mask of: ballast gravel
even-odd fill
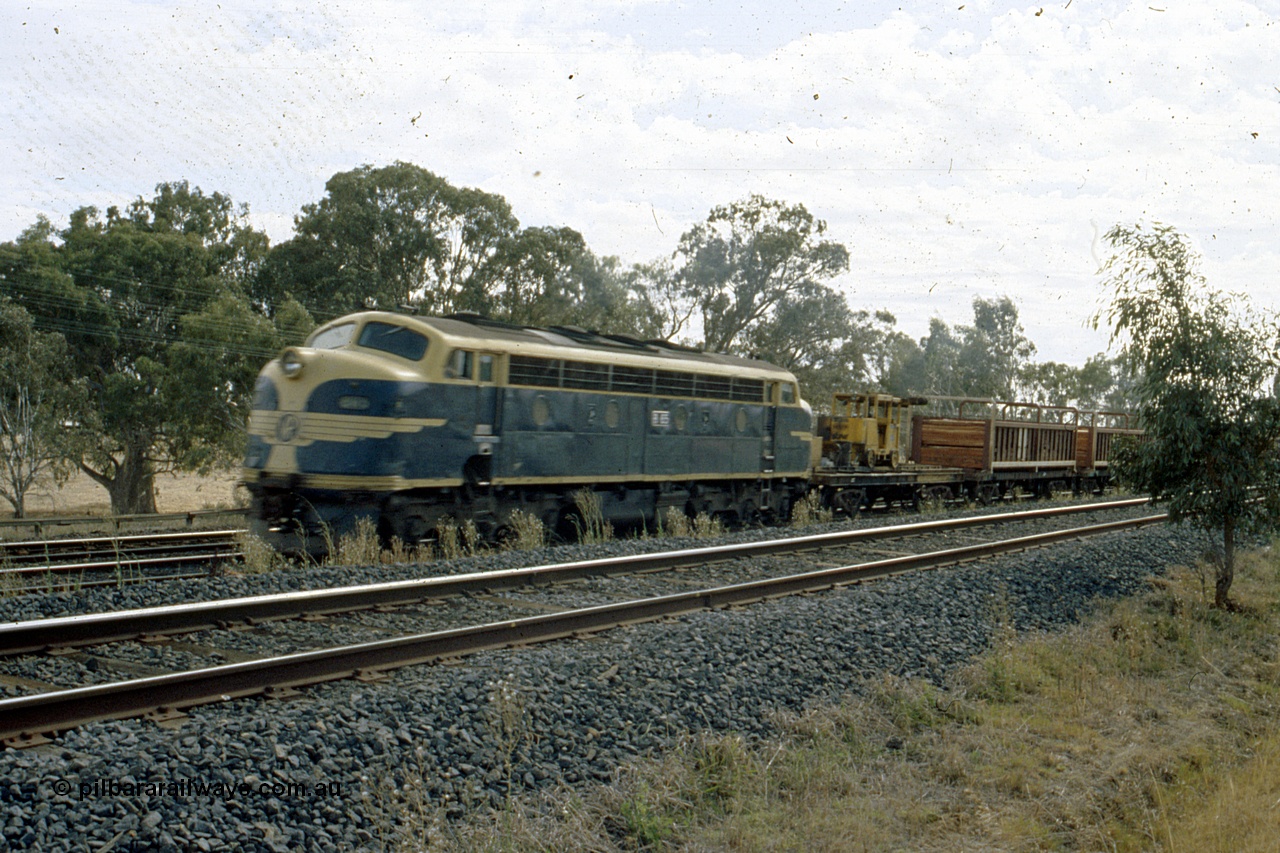
[[[33,750],[0,752],[0,849],[83,850],[354,850],[390,844],[398,810],[424,808],[452,817],[501,805],[511,791],[609,780],[622,761],[661,750],[692,730],[734,731],[750,738],[769,737],[771,713],[833,702],[883,672],[940,682],[988,646],[994,632],[1007,623],[1020,630],[1051,630],[1077,620],[1094,599],[1131,594],[1171,564],[1191,562],[1210,545],[1205,537],[1184,527],[1159,527],[733,610],[693,614],[669,622],[639,625],[586,639],[476,655],[452,665],[406,667],[375,683],[348,681],[307,688],[296,698],[237,700],[194,709],[176,729],[141,720],[85,725]],[[100,606],[70,599],[51,604],[13,599],[0,605],[0,619],[33,618]],[[238,592],[205,593],[209,597],[263,592],[262,584],[296,585],[298,579],[254,578]],[[570,559],[571,548],[544,555],[500,555],[522,564]],[[344,583],[367,582],[385,570],[352,570]],[[120,591],[140,599],[117,607],[155,604],[141,589]],[[595,555],[636,547],[631,542],[593,547]],[[452,571],[476,570],[462,560]]]

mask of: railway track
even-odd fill
[[[10,593],[43,591],[52,587],[113,585],[121,582],[197,577],[207,574],[211,567],[241,558],[237,537],[244,531],[238,529],[209,530],[31,540],[0,542],[0,581]],[[192,571],[192,567],[203,567],[203,571]]]
[[[168,672],[126,681],[44,692],[0,701],[0,736],[13,745],[38,742],[43,734],[98,720],[144,715],[169,718],[185,707],[242,696],[277,693],[303,685],[350,677],[375,679],[388,669],[491,649],[579,635],[710,608],[735,607],[775,597],[822,590],[896,573],[932,568],[1161,522],[1165,516],[1153,515],[1085,527],[1071,527],[995,541],[866,559],[868,546],[910,536],[949,535],[1014,522],[1061,522],[1081,513],[1138,507],[1140,500],[920,523],[504,571],[266,596],[0,625],[0,654],[15,655],[57,647],[62,650],[142,637],[186,654],[212,649],[201,635],[193,643],[173,642],[179,634],[216,631],[302,617],[309,620],[361,610],[397,608],[394,627],[380,629],[386,638],[284,654],[251,651],[220,655],[239,660],[184,672]],[[603,579],[593,593],[601,602],[586,607],[558,604],[552,586],[579,582],[586,577]],[[435,613],[447,601],[460,601],[464,625],[412,631],[417,611]],[[359,636],[367,626],[350,614],[328,632]],[[636,575],[644,578],[650,594],[635,597]],[[709,565],[710,577],[689,578],[684,574]],[[512,616],[522,608],[548,611],[535,616]],[[864,548],[863,559],[848,561],[847,550]],[[651,588],[660,573],[667,591]],[[776,560],[790,561],[779,571]],[[516,600],[506,594],[521,589]]]

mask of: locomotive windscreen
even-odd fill
[[[429,342],[426,337],[403,326],[375,321],[369,321],[364,327],[357,342],[359,346],[383,351],[413,361],[419,361],[425,353]]]

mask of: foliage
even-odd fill
[[[238,456],[243,440],[243,417],[257,370],[281,345],[271,314],[288,322],[291,336],[310,324],[303,311],[263,292],[250,298],[247,281],[258,273],[267,250],[267,238],[247,225],[248,211],[220,193],[207,194],[182,182],[158,185],[153,199],[138,199],[125,209],[83,207],[72,213],[68,227],[59,232],[43,217],[15,242],[0,247],[0,287],[32,316],[37,329],[64,337],[77,375],[88,390],[93,418],[80,421],[83,445],[78,467],[108,490],[114,513],[154,512],[154,476],[158,470],[205,470]]]
[[[1120,447],[1115,461],[1118,474],[1132,487],[1168,504],[1171,518],[1220,532],[1224,548],[1215,586],[1217,606],[1226,606],[1234,571],[1234,548],[1236,532],[1271,530],[1280,518],[1280,456],[1275,443],[1280,431],[1280,404],[1274,393],[1278,367],[1276,325],[1252,316],[1243,302],[1209,288],[1199,270],[1199,259],[1185,237],[1170,226],[1115,226],[1106,236],[1114,252],[1102,270],[1113,296],[1106,317],[1122,350],[1142,371],[1137,386],[1139,412],[1148,440]],[[1231,311],[1238,301],[1241,314]]]
[[[870,381],[870,355],[875,349],[878,332],[867,313],[852,311],[843,295],[826,288],[808,298],[783,298],[772,320],[750,328],[743,335],[750,353],[794,372],[810,401],[820,407],[828,405],[833,393],[867,385]]]
[[[1123,398],[1120,380],[1117,375],[1121,369],[1119,363],[1100,353],[1087,360],[1083,366],[1077,367],[1057,362],[1027,364],[1020,370],[1018,400],[1051,406],[1074,407],[1085,410],[1129,411],[1133,406]]]
[[[705,347],[710,351],[737,352],[749,330],[776,320],[780,308],[819,298],[830,292],[823,281],[848,270],[849,253],[841,244],[825,240],[826,223],[816,219],[801,205],[789,205],[754,195],[743,201],[714,208],[706,220],[682,235],[676,255],[682,262],[674,273],[685,297],[697,305]]]
[[[978,297],[973,300],[974,323],[953,328],[940,318],[932,317],[928,334],[917,343],[892,329],[892,315],[885,315],[887,328],[879,334],[880,342],[877,358],[877,372],[882,389],[898,395],[959,396],[1013,400],[1035,353],[1035,346],[1026,336],[1019,320],[1016,305],[1007,297],[991,300]],[[1047,368],[1032,377],[1049,375],[1053,368]]]
[[[428,314],[481,309],[479,295],[488,291],[496,271],[494,260],[503,241],[515,233],[518,224],[504,198],[477,190],[456,188],[430,171],[406,162],[378,168],[368,165],[330,177],[323,200],[305,206],[295,220],[295,237],[273,248],[266,263],[261,286],[269,292],[290,291],[319,318],[375,307],[390,310],[413,302]]]
[[[821,496],[816,491],[810,493],[800,500],[796,502],[792,508],[791,519],[792,526],[802,528],[810,525],[830,523],[833,519],[834,515],[831,509],[822,506]]]
[[[698,305],[681,286],[671,262],[665,258],[650,263],[634,265],[621,276],[623,285],[635,298],[637,309],[637,337],[684,342],[690,338]]]
[[[1035,345],[1026,337],[1018,318],[1018,311],[1012,300],[1006,297],[994,300],[973,299],[974,322],[972,326],[963,326],[959,329],[962,343],[956,368],[959,382],[967,395],[1000,399],[1012,399],[1015,395],[1015,386],[1019,372],[1035,353]]]
[[[536,550],[545,546],[547,537],[545,525],[542,519],[535,514],[516,509],[510,513],[508,525],[508,534],[504,545],[511,550]]]
[[[613,525],[604,517],[602,501],[600,495],[592,489],[583,487],[572,494],[575,508],[568,513],[564,533],[572,533],[582,544],[591,544],[612,541],[614,532]]]
[[[265,296],[290,292],[315,316],[325,318],[368,308],[396,310],[406,307],[431,315],[468,312],[523,325],[574,325],[611,332],[633,333],[640,320],[639,308],[618,271],[616,259],[598,259],[590,252],[581,234],[568,227],[521,227],[502,195],[455,186],[442,177],[414,164],[400,162],[378,168],[368,165],[334,175],[326,184],[326,197],[304,207],[295,220],[295,237],[273,248],[255,288]]]
[[[30,314],[6,298],[0,297],[0,476],[0,494],[12,507],[16,518],[25,518],[25,498],[31,490],[48,480],[61,481],[70,473],[77,448],[75,426],[87,418],[87,387],[74,376],[65,341],[60,335],[36,331]]]
[[[655,337],[645,309],[619,271],[617,258],[598,259],[587,247],[581,234],[569,228],[526,228],[506,240],[495,261],[501,271],[491,291],[477,297],[477,310],[494,318],[521,325],[562,326],[570,325],[606,333]]]

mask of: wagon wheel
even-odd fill
[[[850,489],[839,492],[834,498],[835,509],[849,516],[855,516],[866,502],[866,494],[865,489]]]
[[[951,490],[943,485],[933,485],[920,491],[920,503],[931,510],[940,510],[951,497]]]

